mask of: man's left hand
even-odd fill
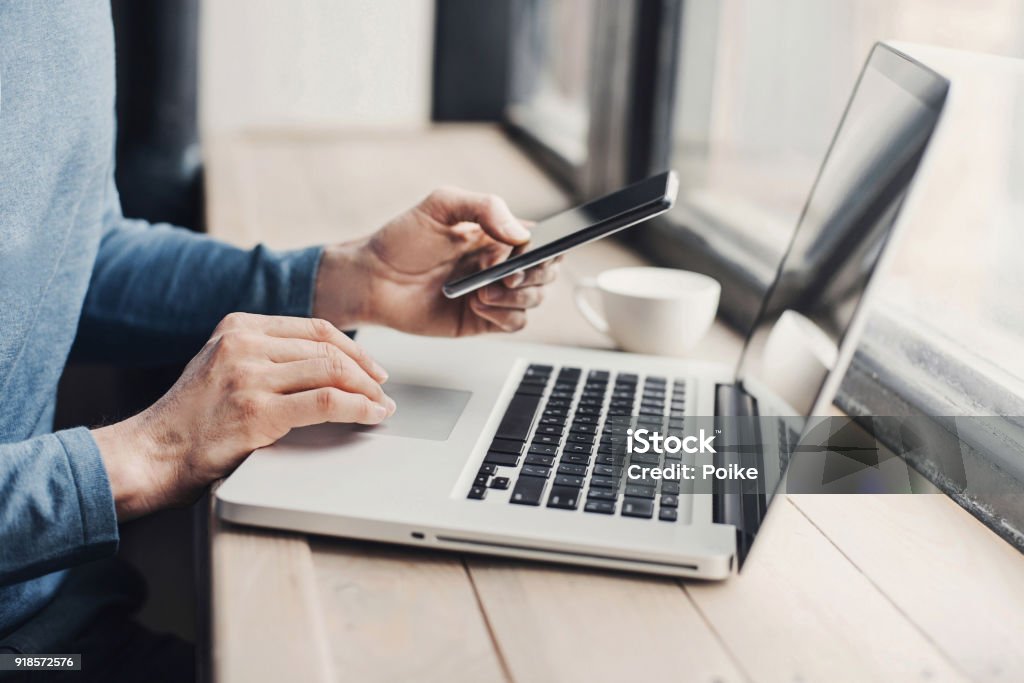
[[[494,331],[516,332],[526,324],[526,311],[541,304],[545,286],[555,278],[558,258],[454,300],[446,298],[440,289],[446,281],[490,266],[506,259],[514,247],[530,240],[527,224],[515,217],[499,197],[450,188],[434,191],[418,205],[392,220],[367,239],[326,247],[317,280],[314,316],[327,319],[344,329],[364,323],[379,324],[410,333],[438,336],[462,336]]]

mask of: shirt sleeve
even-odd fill
[[[293,251],[275,251],[260,245],[248,251],[178,227],[124,218],[116,188],[110,179],[103,233],[71,356],[76,360],[101,361],[140,365],[185,360],[195,354],[224,315],[236,311],[276,315],[309,316],[312,310],[316,274],[322,250],[319,246]]]
[[[119,537],[114,503],[108,478],[97,446],[88,429],[78,428],[44,435],[25,441],[0,445],[0,537],[0,586],[20,582],[80,563],[111,555],[116,551]]]

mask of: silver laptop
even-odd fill
[[[940,114],[949,82],[891,47],[876,44],[860,76],[785,255],[748,336],[739,367],[621,353],[475,339],[454,341],[414,337],[376,328],[360,331],[360,341],[392,374],[387,388],[400,410],[379,426],[324,425],[298,430],[276,444],[255,452],[216,492],[220,517],[233,522],[327,535],[707,579],[723,579],[736,570],[753,541],[808,417],[828,410],[856,343],[868,287]],[[629,430],[643,427],[682,438],[704,429],[718,441],[704,452],[639,453],[628,447]],[[716,470],[753,464],[760,472],[756,480],[633,477],[630,473],[709,464]],[[728,448],[743,419],[757,417],[753,448]]]

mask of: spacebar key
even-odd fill
[[[516,394],[512,398],[495,435],[500,438],[525,441],[533,424],[535,416],[541,400],[541,396],[536,396],[521,394]]]

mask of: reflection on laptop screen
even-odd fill
[[[876,45],[863,69],[778,272],[746,344],[737,375],[749,392],[777,399],[778,405],[760,405],[760,415],[809,416],[830,371],[836,368],[840,348],[937,121],[948,86],[945,80],[884,45]]]

